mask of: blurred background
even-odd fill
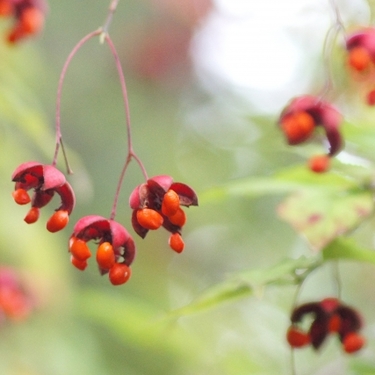
[[[258,2],[243,0],[120,0],[109,31],[121,58],[128,86],[135,150],[146,166],[149,176],[167,174],[193,187],[201,198],[199,208],[190,208],[183,235],[186,245],[183,254],[175,254],[168,247],[168,233],[162,230],[150,233],[145,240],[137,238],[131,227],[128,195],[143,180],[137,164],[132,162],[125,178],[116,219],[127,227],[136,240],[137,254],[130,282],[114,288],[105,276],[101,278],[92,259],[84,273],[71,266],[67,249],[67,241],[75,222],[82,216],[93,214],[109,217],[118,178],[127,152],[125,118],[119,81],[110,50],[95,39],[90,41],[78,52],[68,71],[62,93],[62,132],[74,174],[68,178],[76,191],[77,203],[67,230],[51,235],[43,225],[51,214],[52,205],[46,206],[37,224],[27,225],[22,221],[27,209],[12,202],[10,176],[17,165],[28,160],[51,163],[54,150],[54,122],[57,84],[64,61],[75,44],[85,35],[99,27],[105,19],[109,0],[50,0],[45,28],[40,36],[12,46],[1,43],[0,80],[0,200],[1,220],[0,264],[14,269],[26,291],[32,298],[32,310],[20,319],[5,319],[0,329],[0,373],[8,375],[124,374],[131,375],[201,375],[290,374],[290,351],[284,339],[295,288],[277,287],[259,291],[256,296],[225,303],[213,309],[177,319],[168,319],[168,312],[188,304],[202,292],[235,271],[268,266],[286,257],[309,254],[308,246],[288,225],[278,219],[275,212],[280,196],[254,199],[234,199],[217,202],[204,200],[205,192],[211,188],[240,178],[271,174],[286,166],[304,162],[304,158],[287,148],[275,125],[278,114],[291,97],[319,91],[324,84],[325,70],[322,60],[323,41],[335,15],[327,0],[265,0]],[[371,291],[375,281],[373,266],[343,263],[345,301],[363,311],[367,324],[365,330],[370,345],[359,357],[346,358],[333,340],[319,356],[307,349],[297,356],[298,374],[365,374],[362,370],[347,370],[349,365],[366,366],[366,374],[375,374],[373,356],[375,338],[374,295]],[[368,25],[371,21],[371,2],[356,0],[337,0],[345,26]],[[321,299],[335,291],[327,267],[322,267],[309,281],[303,291],[302,300]],[[345,72],[340,65],[335,78],[341,83]],[[0,28],[4,33],[9,27],[8,20],[1,19]],[[371,227],[363,234],[372,239]],[[60,157],[59,168],[65,170]],[[343,42],[338,38],[338,50]]]

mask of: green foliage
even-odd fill
[[[189,304],[179,309],[173,311],[168,315],[171,317],[176,317],[193,314],[209,308],[215,307],[224,302],[229,302],[236,299],[248,297],[255,294],[259,294],[265,287],[270,286],[296,285],[313,270],[321,264],[320,257],[302,257],[298,259],[286,259],[275,265],[264,269],[244,270],[231,275],[227,280],[208,289]]]

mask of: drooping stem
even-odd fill
[[[62,142],[61,123],[61,99],[62,89],[66,74],[68,68],[73,58],[77,52],[87,41],[101,33],[101,30],[97,30],[90,33],[81,39],[72,50],[68,56],[65,62],[59,78],[57,94],[55,123],[56,141],[55,151],[52,163],[53,166],[56,166],[57,160],[58,155],[60,146],[61,146],[64,154],[64,158],[66,165],[68,173],[71,173],[71,169],[67,160],[64,147]]]
[[[119,2],[119,0],[112,0],[109,6],[107,16],[103,26],[97,30],[89,34],[80,40],[70,53],[64,64],[60,77],[58,85],[57,95],[56,110],[56,143],[54,155],[52,165],[55,166],[57,162],[57,159],[60,147],[61,146],[68,174],[73,173],[69,165],[68,160],[62,140],[61,127],[61,94],[62,88],[66,73],[71,61],[80,48],[90,39],[95,36],[99,35],[104,38],[112,21],[113,16]]]
[[[81,47],[89,40],[94,37],[99,36],[100,42],[106,41],[111,51],[114,58],[121,86],[123,101],[125,112],[127,135],[127,145],[128,150],[126,160],[121,172],[119,180],[116,189],[113,206],[111,212],[110,219],[114,219],[116,215],[116,211],[120,192],[127,168],[133,158],[135,159],[139,166],[146,181],[148,177],[145,167],[140,159],[133,150],[129,104],[128,96],[125,79],[118,53],[108,33],[108,29],[118,4],[120,0],[112,0],[110,4],[108,14],[105,22],[103,26],[97,30],[90,33],[81,39],[72,50],[65,61],[59,80],[57,93],[56,112],[56,145],[52,165],[56,166],[60,145],[64,156],[64,159],[68,173],[73,173],[69,165],[62,139],[61,126],[61,98],[63,82],[64,82],[67,70],[72,60]]]
[[[119,195],[124,177],[128,166],[133,157],[136,160],[140,168],[145,179],[147,180],[148,176],[145,168],[142,162],[139,158],[135,153],[133,149],[131,129],[131,125],[129,103],[127,90],[125,78],[117,51],[111,39],[107,33],[105,36],[105,40],[110,48],[114,58],[122,90],[123,102],[125,110],[126,124],[127,133],[128,153],[124,166],[121,172],[118,184],[116,189],[114,201],[110,217],[113,220],[115,216],[118,202]]]

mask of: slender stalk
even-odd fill
[[[59,78],[57,94],[56,109],[55,127],[56,135],[56,143],[54,155],[52,163],[53,166],[56,166],[59,149],[61,144],[62,149],[64,153],[64,157],[68,173],[71,171],[65,152],[62,142],[61,123],[61,99],[62,89],[66,74],[68,68],[73,58],[77,52],[87,41],[101,33],[101,30],[97,30],[90,33],[81,39],[72,50],[68,56],[65,62]]]
[[[52,165],[56,166],[60,145],[64,156],[64,159],[68,173],[72,173],[66,154],[62,139],[61,128],[61,104],[62,88],[65,78],[67,70],[72,60],[81,47],[89,40],[94,37],[99,36],[100,42],[106,41],[113,55],[120,82],[122,93],[125,112],[127,135],[127,145],[128,151],[125,163],[122,169],[116,189],[114,200],[110,216],[112,220],[115,218],[119,196],[126,171],[132,159],[135,159],[139,166],[146,181],[148,177],[145,167],[140,159],[133,150],[132,139],[130,114],[129,103],[126,83],[119,56],[115,47],[108,33],[108,28],[112,21],[113,15],[120,0],[112,0],[110,4],[107,17],[103,26],[97,30],[90,33],[84,37],[77,43],[68,56],[64,64],[59,80],[57,93],[56,112],[56,145]]]
[[[131,124],[129,104],[128,96],[125,79],[120,60],[118,54],[114,45],[111,39],[107,33],[105,39],[113,55],[118,73],[122,91],[124,108],[125,108],[126,125],[127,131],[128,153],[124,166],[121,172],[118,184],[116,189],[114,201],[110,217],[113,220],[116,214],[117,207],[119,195],[125,174],[128,166],[133,157],[136,160],[146,181],[148,177],[145,167],[139,158],[135,153],[133,149],[131,129]]]

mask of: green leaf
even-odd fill
[[[357,226],[367,217],[373,212],[373,200],[371,192],[358,189],[353,189],[346,191],[329,190],[319,191],[305,191],[297,193],[289,197],[279,206],[278,211],[279,216],[293,227],[298,232],[304,235],[314,250],[319,251],[337,237],[349,232]]]
[[[322,263],[319,257],[314,257],[308,258],[302,257],[297,259],[286,259],[275,265],[268,268],[243,271],[234,274],[227,280],[211,287],[206,290],[197,298],[187,305],[171,312],[168,317],[177,317],[184,316],[200,312],[210,308],[216,307],[222,303],[247,297],[266,286],[271,285],[290,285],[295,284],[297,279],[304,273],[308,273]]]
[[[335,173],[316,174],[312,172],[305,166],[294,166],[274,175],[266,177],[255,177],[231,181],[230,183],[213,188],[202,194],[201,201],[216,202],[231,197],[253,197],[271,194],[284,194],[302,190],[321,191],[340,190],[355,188],[358,182],[346,175]]]
[[[357,261],[370,263],[375,265],[375,250],[365,248],[357,244],[353,239],[347,238],[338,238],[332,242],[324,248],[322,253],[325,260],[340,259],[344,259]]]

